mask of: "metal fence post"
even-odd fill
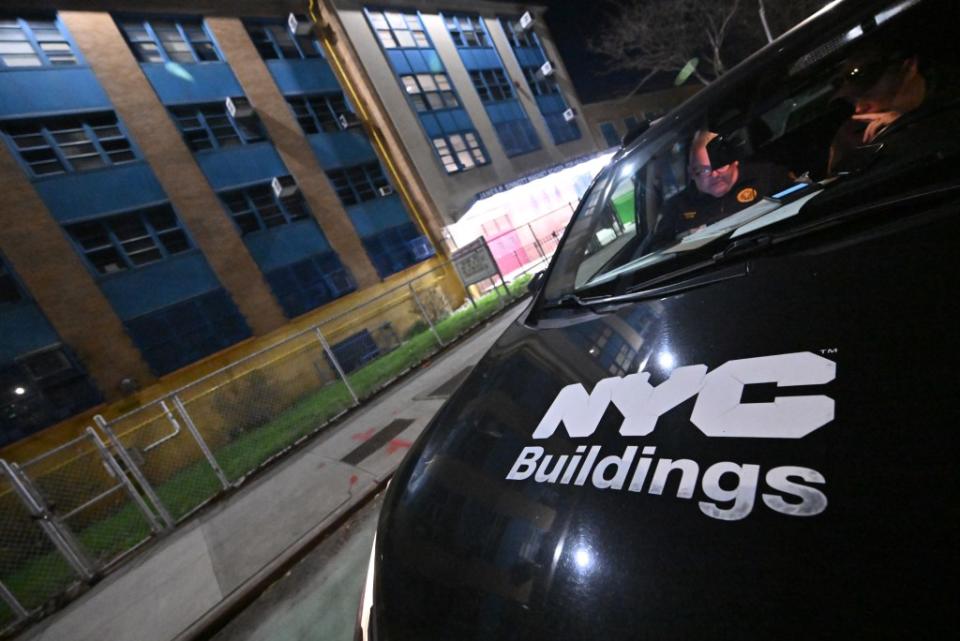
[[[20,603],[9,589],[0,580],[0,599],[2,599],[13,612],[18,620],[22,620],[29,617],[29,613]]]
[[[105,464],[143,513],[153,531],[157,534],[164,529],[164,525],[158,521],[156,516],[146,503],[115,458],[110,453],[106,446],[92,427],[88,426],[85,430],[94,443]]]
[[[338,360],[334,354],[322,332],[318,326],[315,330],[316,335],[325,353],[330,360],[341,379],[354,400],[354,407],[359,406],[360,402],[358,397],[350,383]]]
[[[540,242],[533,229],[531,224],[527,224],[528,227],[534,240],[535,246],[542,260],[546,255]]]
[[[231,486],[226,476],[213,455],[186,409],[178,395],[174,395],[172,399],[174,406],[181,415],[188,430],[194,438],[205,457],[217,476],[225,490],[230,488]]]
[[[418,297],[411,281],[408,285],[411,292],[412,297],[422,316],[423,316],[436,340],[441,347],[446,345],[441,338],[434,325]]]
[[[0,458],[0,467],[7,476],[18,497],[56,548],[75,572],[85,581],[90,582],[98,576],[94,566],[72,535],[52,513],[39,494],[31,485],[19,467]]]
[[[134,477],[144,494],[148,497],[156,511],[164,522],[164,529],[170,529],[176,524],[149,482],[114,432],[108,425],[105,419],[100,415],[95,415],[94,421],[106,435],[117,454]],[[179,429],[178,425],[164,402],[160,401],[161,406],[170,421]]]

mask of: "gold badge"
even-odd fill
[[[695,218],[698,212],[694,211],[688,211],[683,213],[682,215],[685,220],[691,220]]]
[[[743,203],[749,203],[754,201],[757,197],[758,193],[756,189],[751,187],[746,187],[737,193],[736,198],[738,202]]]

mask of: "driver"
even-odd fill
[[[746,208],[791,183],[792,179],[785,170],[769,163],[735,161],[719,167],[712,167],[707,147],[710,141],[717,137],[717,133],[701,130],[695,133],[690,146],[688,168],[693,184],[686,187],[681,193],[665,202],[663,214],[656,228],[655,237],[664,243],[669,243]]]

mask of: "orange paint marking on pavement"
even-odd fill
[[[413,442],[401,439],[392,439],[387,445],[387,451],[388,455],[396,452],[402,449],[407,449],[411,447],[412,443]]]
[[[349,482],[350,486],[351,486],[355,485],[358,481],[359,479],[357,475],[352,475],[350,478]]]

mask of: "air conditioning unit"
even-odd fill
[[[254,114],[254,109],[248,100],[244,97],[227,97],[225,100],[225,107],[230,116],[235,119],[243,119],[252,117]]]
[[[386,197],[392,195],[394,191],[393,187],[389,185],[385,185],[378,188],[378,192],[381,197]]]
[[[548,77],[553,75],[554,69],[551,62],[547,61],[541,65],[540,70],[540,74],[544,77]]]
[[[292,196],[298,193],[299,189],[295,181],[292,176],[279,176],[273,178],[271,182],[271,186],[274,193],[278,198],[283,198]]]
[[[531,28],[533,24],[534,19],[531,13],[527,10],[521,17],[519,21],[519,25],[523,30],[527,30]]]
[[[290,32],[296,36],[307,36],[312,32],[313,26],[312,21],[306,16],[292,13],[288,15],[287,24]]]
[[[563,113],[563,117],[566,122],[570,122],[576,119],[576,113],[574,109],[568,107]]]
[[[361,122],[356,114],[350,111],[339,114],[338,119],[339,125],[342,130],[346,130],[355,127],[360,126]]]

